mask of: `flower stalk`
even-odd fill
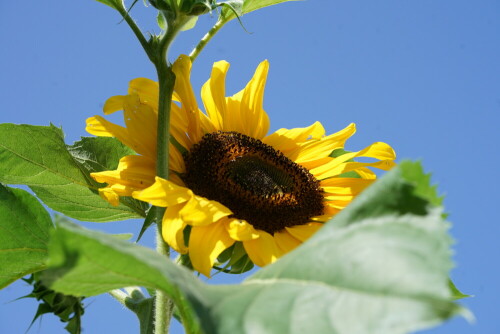
[[[206,45],[217,33],[224,25],[226,21],[220,20],[218,20],[214,26],[205,34],[196,46],[191,52],[189,56],[192,62],[194,62],[194,61]]]
[[[169,24],[168,29],[164,35],[160,37],[159,44],[156,55],[152,60],[155,66],[157,73],[159,85],[158,119],[157,138],[157,158],[156,173],[160,178],[168,179],[169,175],[169,158],[170,124],[171,103],[175,82],[175,76],[167,59],[168,49],[175,36],[179,30],[179,27],[173,24]],[[173,311],[174,304],[163,291],[157,289],[155,297],[155,334],[164,334],[168,333],[169,326]],[[157,235],[157,252],[162,255],[169,258],[170,254],[169,246],[164,241],[162,235],[162,220],[165,209],[156,207]]]
[[[157,72],[159,87],[158,116],[157,141],[157,156],[156,173],[160,178],[169,179],[169,153],[170,131],[170,119],[172,96],[175,83],[175,75],[172,70],[171,66],[168,62],[168,50],[177,33],[181,30],[182,26],[187,22],[188,18],[181,15],[172,17],[168,22],[167,30],[161,36],[153,36],[147,41],[133,19],[129,16],[127,11],[123,7],[118,9],[124,19],[130,27],[138,39],[147,55],[154,65]],[[169,331],[169,327],[173,312],[174,305],[172,300],[161,290],[157,290],[155,296],[155,334],[167,334]],[[157,225],[157,252],[162,255],[168,258],[170,257],[170,251],[169,247],[162,238],[161,222],[164,214],[165,208],[154,207]]]

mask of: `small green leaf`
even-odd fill
[[[49,234],[49,230],[54,229],[49,215],[36,198],[24,190],[4,187],[0,183],[0,289],[14,281],[28,274],[44,269],[47,256],[47,246]]]
[[[455,285],[452,280],[449,280],[449,285],[453,299],[456,300],[472,297],[472,295],[468,295],[461,292]]]
[[[0,181],[9,184],[21,184],[28,185],[47,206],[72,218],[87,221],[103,222],[121,220],[141,217],[145,211],[137,205],[138,201],[131,202],[130,207],[121,204],[115,207],[103,200],[99,195],[97,190],[99,186],[91,179],[86,167],[90,165],[90,160],[87,165],[81,162],[81,156],[74,157],[69,151],[64,141],[64,136],[62,130],[54,126],[44,126],[0,124]],[[101,153],[92,164],[105,164]],[[107,143],[103,147],[110,148],[109,141],[95,141],[93,147],[98,143]],[[78,150],[73,146],[70,151],[74,154]],[[89,142],[84,142],[83,148],[89,146]]]
[[[89,171],[92,172],[108,170],[113,170],[117,168],[119,160],[124,156],[137,154],[133,150],[123,144],[115,138],[109,137],[83,137],[72,145],[68,146],[68,150],[75,160]]]
[[[168,26],[167,27],[167,22],[165,18],[165,17],[161,11],[158,11],[157,18],[157,23],[160,28],[161,29],[165,31],[166,31]]]
[[[186,31],[191,29],[195,27],[198,20],[198,16],[192,16],[194,17],[190,17],[188,21],[183,25],[181,31]]]
[[[140,240],[145,232],[152,224],[156,222],[156,210],[160,209],[157,207],[151,207],[147,212],[147,214],[142,227],[136,241],[137,242]]]

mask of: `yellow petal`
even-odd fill
[[[299,240],[303,242],[307,240],[308,239],[321,228],[323,224],[319,223],[309,223],[307,224],[294,226],[292,227],[286,227],[286,230],[294,237]]]
[[[228,219],[227,229],[229,234],[234,240],[239,241],[244,241],[251,240],[259,238],[259,235],[253,226],[247,222],[243,220],[235,219]]]
[[[129,82],[128,95],[137,95],[140,97],[140,101],[156,110],[157,110],[158,106],[159,92],[159,88],[158,83],[152,80],[145,78],[135,78]]]
[[[243,242],[244,247],[248,255],[254,264],[262,267],[266,265],[276,261],[280,257],[281,253],[277,245],[273,236],[266,232],[259,230],[255,230],[259,234],[259,238],[250,240],[244,241]]]
[[[131,147],[138,153],[155,158],[156,154],[157,122],[158,123],[156,112],[149,106],[140,103],[138,96],[127,96],[124,106],[124,112],[123,114],[125,122],[132,145]]]
[[[187,224],[184,221],[181,217],[180,211],[184,205],[183,203],[168,207],[165,212],[162,221],[162,236],[165,241],[174,249],[179,253],[184,254],[188,252],[188,249],[185,244],[183,231]]]
[[[387,143],[377,142],[360,151],[344,154],[321,166],[310,170],[311,173],[318,178],[325,178],[338,175],[347,171],[366,166],[370,166],[385,169],[390,168],[395,164],[391,162],[396,158],[394,151]],[[368,157],[383,160],[383,161],[372,163],[346,163],[346,161],[356,157]],[[351,164],[349,169],[345,166]]]
[[[114,134],[111,132],[106,128],[106,124],[104,124],[100,121],[103,119],[101,116],[93,116],[95,117],[90,117],[86,119],[86,129],[85,129],[87,132],[96,136],[107,137],[114,137]]]
[[[320,183],[321,188],[328,194],[347,195],[357,195],[367,187],[372,184],[374,180],[370,179],[352,178],[329,178],[331,179],[322,180]]]
[[[181,102],[181,109],[185,114],[188,121],[188,126],[187,131],[191,137],[193,144],[199,141],[203,135],[200,122],[200,114],[196,99],[190,80],[190,75],[192,63],[189,56],[181,55],[174,63],[172,69],[176,76],[175,86],[174,89]]]
[[[356,172],[360,177],[364,179],[375,180],[377,177],[375,173],[368,168],[362,167],[360,168],[356,168]]]
[[[100,188],[99,191],[99,195],[104,199],[114,206],[118,206],[119,204],[119,197],[117,193],[113,191],[110,187],[106,187],[104,188]]]
[[[218,256],[226,249],[233,245],[235,241],[230,237],[223,222],[218,222],[207,226],[196,226],[191,229],[189,244],[189,255],[194,269],[208,277],[210,276],[210,271]]]
[[[278,247],[281,252],[281,256],[291,251],[300,245],[302,242],[294,237],[285,229],[285,230],[278,232],[274,233],[274,238],[276,243]]]
[[[333,150],[344,147],[345,141],[349,138],[357,131],[354,123],[352,123],[342,130],[336,133],[317,140],[310,140],[303,144],[294,152],[286,156],[298,163],[305,162],[307,161],[329,156]]]
[[[91,173],[91,177],[95,179],[98,182],[113,185],[119,184],[125,186],[121,191],[115,190],[121,196],[131,196],[133,191],[144,189],[148,187],[154,183],[155,175],[156,174],[154,161],[144,156],[130,155],[132,156],[126,156],[121,158],[116,170]]]
[[[264,138],[262,141],[267,144],[270,145],[284,153],[289,152],[294,150],[298,147],[300,143],[305,142],[308,138],[315,139],[319,139],[324,136],[325,132],[324,128],[320,122],[316,122],[308,127],[302,128],[287,129],[283,128],[278,130],[274,133]]]
[[[224,127],[225,120],[227,112],[226,109],[225,82],[226,74],[229,68],[229,63],[220,60],[213,65],[211,76],[209,80],[203,85],[201,93],[206,112],[217,130],[223,130],[228,131]],[[232,129],[232,131],[237,131],[237,129]]]
[[[194,195],[190,189],[180,186],[179,186],[172,182],[158,177],[155,178],[155,183],[151,186],[142,191],[136,191],[131,195],[135,198],[144,201],[156,206],[167,207],[186,202],[191,199]]]
[[[232,214],[233,212],[220,203],[216,201],[209,200],[203,197],[193,195],[186,204],[183,208],[180,213],[185,222],[190,225],[195,226],[202,226],[210,224],[219,220]]]
[[[184,107],[189,111],[198,110],[198,106],[196,100],[190,81],[191,68],[192,64],[190,59],[191,58],[185,55],[180,55],[173,65],[172,69],[176,76],[175,87],[175,91]]]
[[[237,112],[239,109],[239,118],[241,119],[242,133],[254,138],[261,139],[265,136],[269,129],[270,124],[268,115],[263,109],[263,104],[264,90],[266,82],[269,65],[267,60],[260,63],[255,72],[254,75],[247,85],[243,90],[229,98],[227,102],[231,103],[231,110],[227,112]]]
[[[125,145],[135,150],[134,147],[134,141],[129,134],[128,130],[125,128],[108,121],[102,117],[97,115],[98,116],[91,117],[86,120],[87,124],[86,131],[96,136],[113,137],[117,138],[121,142]]]
[[[170,158],[169,163],[169,167],[170,169],[175,171],[178,173],[182,173],[186,171],[185,166],[184,160],[181,153],[178,150],[172,143],[170,143],[169,148],[169,154]]]
[[[329,162],[335,158],[329,157],[325,157],[319,159],[302,162],[299,163],[300,165],[308,170],[310,170],[323,165]]]
[[[119,96],[114,96],[108,99],[107,100],[104,105],[103,109],[104,115],[108,115],[120,110],[123,110],[124,100],[126,96],[117,95]]]

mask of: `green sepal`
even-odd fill
[[[217,271],[226,273],[231,274],[241,274],[253,269],[254,265],[248,256],[241,242],[235,242],[235,244],[227,249],[222,253],[220,254],[214,267]]]
[[[147,210],[147,214],[142,226],[139,234],[137,238],[136,242],[139,242],[145,232],[152,224],[156,222],[156,212],[157,208],[155,207],[150,207],[148,211]]]
[[[456,286],[450,278],[449,283],[449,285],[453,299],[456,300],[462,299],[465,298],[473,297],[473,295],[470,295],[462,293]]]
[[[127,289],[129,297],[125,298],[124,303],[126,307],[130,310],[135,313],[139,320],[140,326],[140,334],[154,334],[154,297],[145,297],[138,287],[137,289]]]
[[[56,292],[43,285],[38,279],[38,275],[32,275],[28,278],[23,280],[27,283],[33,286],[33,291],[23,298],[33,298],[41,302],[30,325],[30,328],[37,319],[44,314],[52,313],[59,318],[61,322],[67,323],[65,329],[72,334],[81,334],[81,318],[84,313],[83,301],[84,297],[75,297]]]

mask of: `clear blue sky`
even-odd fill
[[[305,126],[317,120],[323,123],[328,132],[337,131],[351,122],[357,123],[358,132],[347,144],[348,149],[357,150],[375,141],[388,141],[396,150],[399,158],[421,159],[442,193],[446,194],[445,205],[453,225],[451,233],[455,241],[453,279],[464,292],[476,296],[462,302],[476,314],[477,324],[469,325],[462,319],[455,319],[442,326],[422,333],[460,334],[465,333],[500,333],[498,318],[498,301],[500,291],[498,197],[499,181],[496,175],[500,159],[498,154],[500,113],[500,1],[496,0],[397,0],[371,1],[310,0],[274,6],[242,17],[249,35],[234,21],[222,30],[208,46],[194,65],[192,77],[197,91],[208,77],[212,62],[223,59],[231,63],[228,81],[228,93],[237,92],[249,78],[260,60],[269,59],[271,66],[265,98],[265,108],[270,115],[272,128]],[[93,0],[68,1],[49,0],[45,1],[0,1],[0,122],[63,125],[68,144],[84,135],[85,118],[101,112],[102,104],[109,96],[125,93],[128,81],[139,76],[155,78],[153,68],[128,28],[113,10]],[[83,323],[85,333],[138,333],[135,317],[107,296],[89,299]],[[36,310],[36,304],[29,300],[9,302],[30,291],[19,281],[0,292],[0,333],[24,333]],[[172,56],[189,52],[203,34],[215,21],[215,17],[204,16],[195,29],[182,34],[171,51]],[[113,232],[139,232],[141,221],[100,224],[84,223],[87,227]],[[132,13],[145,31],[155,31],[153,9],[144,9],[140,0]],[[41,324],[36,323],[30,333],[65,333],[62,325],[53,316],[45,316]],[[213,283],[226,282],[235,278],[219,275]],[[153,237],[150,232],[144,238],[150,241]],[[181,333],[178,326],[173,333]]]

